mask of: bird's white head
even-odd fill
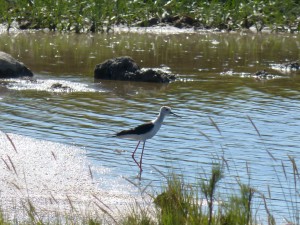
[[[171,108],[167,106],[162,106],[160,110],[160,114],[161,116],[165,116],[171,114],[175,116],[179,117],[179,116],[172,112]]]

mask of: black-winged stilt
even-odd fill
[[[171,111],[171,108],[167,106],[162,106],[158,115],[157,118],[147,123],[142,124],[132,129],[122,131],[116,134],[115,137],[122,138],[126,138],[135,140],[139,141],[135,149],[132,154],[133,159],[140,169],[140,172],[142,172],[142,159],[146,140],[150,139],[151,138],[157,133],[161,126],[164,119],[167,115],[171,114],[175,116],[180,117]],[[135,157],[134,157],[140,143],[141,142],[143,142],[143,146],[139,164],[136,160]]]

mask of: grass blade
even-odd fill
[[[216,128],[220,135],[222,135],[221,132],[221,131],[217,125],[211,117],[209,117],[210,120],[213,126]]]
[[[54,152],[52,150],[51,153],[54,159],[57,160],[57,158]]]
[[[2,160],[5,164],[9,171],[10,170],[11,172],[11,169],[7,162],[6,163],[5,159],[2,158]]]
[[[250,116],[247,115],[248,120],[249,120],[256,131],[259,136],[260,138],[261,136],[261,135],[258,129],[254,123]]]
[[[18,176],[18,174],[14,165],[10,157],[7,155],[9,161],[16,175]]]
[[[91,168],[91,167],[92,166],[88,165],[90,176],[93,181],[93,174]]]
[[[7,138],[11,144],[16,153],[18,153],[18,152],[12,140],[9,135],[5,133],[5,134]]]
[[[266,149],[267,152],[271,158],[275,161],[277,161],[277,160],[270,151]]]
[[[91,195],[102,204],[108,209],[111,211],[112,211],[108,205],[107,205],[94,194]]]
[[[97,202],[94,202],[99,209],[104,213],[107,215],[117,224],[117,222],[110,212],[109,212],[98,204]],[[94,194],[92,194],[93,197],[102,204],[109,210],[112,212],[111,208],[102,201]]]
[[[209,142],[213,142],[208,135],[207,135],[203,132],[199,130],[198,131],[199,133],[206,138]]]
[[[152,166],[153,169],[155,170],[162,176],[166,179],[167,179],[167,176],[161,172],[161,171],[156,168],[157,167]]]

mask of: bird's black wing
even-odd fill
[[[125,130],[120,132],[115,135],[117,136],[128,135],[133,134],[137,135],[144,134],[150,131],[154,126],[155,125],[151,122],[143,124],[142,124],[134,128],[129,130]]]

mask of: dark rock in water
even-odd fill
[[[288,73],[299,72],[300,70],[300,62],[299,60],[297,61],[293,61],[287,62],[280,64],[271,64],[271,67],[272,69],[280,71],[282,73]]]
[[[27,77],[31,77],[34,75],[33,74],[25,65],[14,58],[10,55],[4,52],[0,51],[0,78],[15,78],[29,76]]]
[[[163,83],[167,83],[173,80],[175,80],[175,76],[159,70],[149,69],[145,70],[140,68],[132,58],[127,56],[122,56],[124,57],[119,57],[107,60],[100,64],[96,65],[94,72],[94,78],[97,79],[119,80],[130,81],[152,82]]]
[[[55,89],[58,88],[62,88],[63,86],[63,85],[59,83],[55,83],[51,85],[51,88]]]
[[[100,64],[96,65],[96,67],[94,71],[94,78],[99,79],[122,80],[126,80],[126,77],[136,73],[139,69],[140,70],[139,66],[135,63],[133,59],[127,56],[123,56],[125,57],[119,57],[107,60]]]
[[[176,76],[162,71],[160,70],[146,69],[148,70],[143,70],[139,71],[140,81],[149,82],[166,83],[170,82],[171,81],[176,79]]]
[[[259,71],[258,71],[253,75],[258,76],[266,76],[270,74],[265,70],[261,70]]]
[[[262,70],[258,71],[251,76],[258,79],[272,79],[276,77],[275,75],[271,74],[270,74],[265,70]]]
[[[54,90],[69,91],[70,91],[73,89],[68,86],[64,85],[60,83],[55,83],[53,84],[52,84],[50,88]]]
[[[300,69],[300,63],[297,61],[293,61],[295,62],[290,62],[282,64],[281,67],[283,69],[287,70],[296,71]]]

